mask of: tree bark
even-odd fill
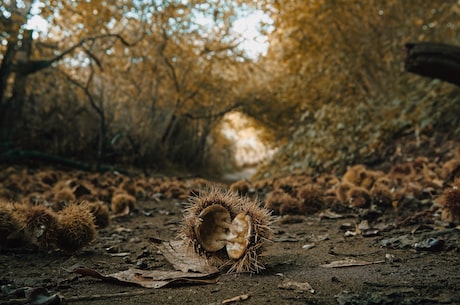
[[[22,112],[26,97],[26,91],[27,75],[17,71],[14,75],[14,80],[11,97],[4,102],[1,106],[2,112],[1,119],[2,125],[1,127],[3,132],[1,140],[11,142],[15,137],[15,131],[19,128],[18,124],[22,116]],[[17,60],[16,66],[20,66],[28,62],[31,54],[32,44],[32,31],[29,30],[24,31],[20,49],[16,53]]]

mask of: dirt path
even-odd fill
[[[292,218],[290,223],[278,222],[274,229],[274,240],[262,257],[267,269],[259,275],[222,275],[217,283],[212,284],[150,289],[104,282],[90,277],[82,277],[70,271],[76,267],[83,266],[108,274],[134,267],[152,270],[172,270],[171,266],[148,240],[152,236],[174,240],[182,220],[183,201],[172,200],[157,202],[141,202],[138,210],[128,217],[114,220],[110,226],[100,232],[97,241],[85,250],[74,255],[67,255],[60,252],[45,253],[25,250],[0,249],[1,284],[4,290],[8,287],[44,287],[52,294],[58,293],[69,304],[90,304],[94,305],[111,304],[220,304],[234,297],[243,296],[240,304],[460,304],[460,272],[460,231],[453,228],[437,228],[433,226],[390,226],[397,220],[395,215],[384,216],[375,226],[380,228],[376,236],[368,237],[356,236],[344,237],[347,226],[357,222],[357,218],[324,219],[317,216]],[[417,251],[413,246],[416,242],[431,237],[444,241],[444,245],[437,251]],[[346,259],[352,259],[373,264],[338,268],[327,268],[322,265]],[[0,304],[26,304],[23,296],[9,296],[1,295]]]

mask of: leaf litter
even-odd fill
[[[300,292],[306,291],[312,293],[312,294],[316,292],[315,291],[311,285],[307,282],[301,282],[288,279],[286,279],[280,284],[278,286],[279,289],[291,290],[302,291]]]
[[[385,261],[386,260],[370,261],[359,260],[348,258],[346,259],[334,261],[330,263],[320,265],[320,267],[327,268],[338,268],[349,267],[364,266],[368,265],[384,263]]]
[[[122,271],[114,273],[108,275],[104,275],[92,269],[86,268],[77,268],[74,272],[81,275],[97,278],[105,282],[128,285],[137,285],[146,288],[160,288],[174,286],[200,284],[212,284],[218,281],[220,274],[216,273],[207,274],[187,272],[177,271],[151,270],[144,270],[132,268]]]
[[[172,264],[175,269],[184,272],[194,272],[208,274],[219,272],[219,270],[217,267],[209,265],[207,261],[198,255],[193,252],[187,250],[188,245],[182,240],[165,241],[151,237],[150,241],[155,244],[155,245],[168,262]]]

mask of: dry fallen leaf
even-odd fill
[[[302,249],[308,250],[313,248],[317,245],[314,243],[310,243],[312,244],[306,244],[302,246]]]
[[[218,268],[209,264],[208,261],[194,252],[188,250],[188,246],[185,242],[181,240],[173,241],[164,241],[159,239],[151,238],[150,241],[153,242],[160,251],[167,261],[171,263],[175,269],[184,272],[196,272],[208,274],[213,273],[219,272]]]
[[[245,294],[237,296],[227,299],[223,300],[222,303],[223,304],[227,304],[229,303],[243,301],[249,299],[249,295]]]
[[[26,290],[26,297],[29,302],[27,302],[31,305],[58,305],[63,304],[63,299],[58,295],[60,294],[50,294],[47,289],[43,288],[33,288],[29,290]]]
[[[85,276],[89,276],[97,278],[103,281],[121,284],[132,284],[141,286],[147,288],[160,288],[172,285],[178,286],[182,285],[199,284],[212,284],[218,281],[220,274],[216,273],[202,274],[204,273],[192,273],[177,271],[145,270],[136,269],[132,268],[127,270],[107,275],[103,275],[97,271],[87,268],[77,268],[74,272]]]
[[[110,256],[115,257],[123,257],[131,255],[131,253],[129,252],[121,252],[119,253],[113,253],[109,254]]]
[[[132,232],[132,229],[124,227],[119,226],[119,227],[114,228],[113,231],[117,233],[122,233],[124,232],[128,233]]]
[[[315,291],[312,287],[308,282],[299,282],[291,280],[285,280],[285,281],[277,286],[281,289],[292,290],[307,291],[311,293],[314,293]]]
[[[344,218],[345,216],[341,214],[336,213],[332,211],[329,209],[322,211],[319,215],[320,218],[329,219],[335,219]]]
[[[62,297],[58,294],[51,294],[46,288],[40,287],[24,287],[16,288],[12,289],[9,285],[5,285],[1,286],[2,296],[13,297],[16,299],[4,302],[1,302],[1,304],[19,304],[42,305],[58,305],[65,304]]]
[[[343,259],[345,260],[341,260],[330,262],[332,263],[320,265],[321,267],[328,268],[340,268],[345,267],[362,266],[374,264],[383,263],[386,261],[384,260],[374,261],[372,262],[360,260],[350,259]]]

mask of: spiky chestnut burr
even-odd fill
[[[297,195],[301,201],[302,207],[303,212],[307,214],[312,214],[321,210],[324,206],[324,201],[321,189],[319,185],[315,184],[308,184],[303,186],[298,190]]]
[[[347,193],[347,202],[351,207],[360,208],[365,208],[369,207],[371,200],[370,194],[369,193],[366,188],[357,186],[353,186]]]
[[[14,206],[14,203],[6,201],[0,200],[0,246],[4,245],[8,246],[18,244],[14,241],[20,236],[21,224],[17,216],[13,210]]]
[[[54,193],[53,202],[51,206],[52,210],[56,212],[57,212],[63,209],[72,202],[76,200],[76,196],[74,194],[73,190],[69,187],[63,187],[63,188]]]
[[[264,202],[264,207],[272,212],[277,215],[296,214],[302,214],[302,207],[300,201],[296,198],[293,197],[281,189],[276,189],[266,195]]]
[[[367,170],[364,165],[358,164],[347,168],[347,170],[344,174],[342,178],[342,180],[355,185],[360,186],[363,181],[366,177],[366,172]]]
[[[250,190],[250,185],[247,181],[243,180],[239,180],[230,185],[230,190],[242,196],[244,196],[248,194]]]
[[[378,184],[380,185],[374,185],[370,191],[371,198],[372,202],[376,204],[378,207],[385,208],[391,208],[392,206],[393,199],[393,195],[390,189],[386,186],[382,184]]]
[[[456,178],[451,187],[444,190],[441,195],[437,198],[436,202],[442,207],[442,211],[441,218],[446,221],[453,222],[460,222],[460,178]]]
[[[50,209],[42,205],[18,204],[14,206],[13,211],[21,223],[21,230],[30,242],[42,249],[49,249],[55,246],[57,238],[57,232],[59,225],[57,215]]]
[[[80,250],[96,238],[96,227],[94,221],[94,217],[86,203],[83,203],[79,205],[73,203],[68,206],[58,213],[59,218],[59,227],[57,233],[57,239],[56,244],[58,248],[65,251],[72,252]]]
[[[110,223],[110,212],[108,206],[102,202],[98,201],[96,202],[92,202],[84,201],[81,203],[86,205],[88,209],[94,217],[94,222],[97,228],[98,229],[102,229],[108,227]]]
[[[212,188],[205,192],[201,192],[198,196],[189,198],[190,205],[185,212],[182,235],[189,244],[191,249],[208,260],[209,264],[231,272],[243,272],[258,273],[265,267],[259,261],[259,257],[264,249],[264,243],[269,240],[271,232],[270,227],[273,218],[268,210],[260,206],[258,202],[245,197],[239,196],[233,192]]]
[[[448,182],[453,182],[456,178],[460,178],[460,158],[458,157],[448,161],[443,164],[441,172],[441,176]]]
[[[117,214],[124,213],[128,214],[134,210],[136,202],[136,198],[133,196],[123,191],[119,193],[114,194],[111,200],[111,209],[112,213]]]

